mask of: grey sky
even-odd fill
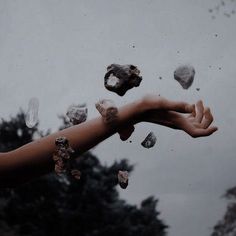
[[[213,226],[222,216],[225,210],[225,202],[221,197],[227,188],[232,187],[236,184],[235,130],[236,122],[235,100],[236,78],[235,60],[236,56],[236,14],[226,18],[223,13],[236,9],[236,2],[226,1],[227,4],[221,12],[210,14],[207,10],[214,7],[221,1],[209,0],[169,0],[161,1],[121,0],[117,1],[101,0],[97,1],[87,0],[35,0],[0,0],[0,102],[1,110],[0,117],[5,118],[15,114],[21,107],[26,110],[30,97],[38,97],[40,104],[39,113],[40,129],[52,128],[54,132],[60,124],[57,115],[65,112],[69,104],[84,102],[89,106],[89,118],[99,115],[93,104],[100,98],[110,98],[120,105],[138,98],[143,94],[155,92],[172,99],[194,102],[201,98],[206,104],[212,108],[219,131],[209,138],[192,139],[184,133],[151,124],[138,124],[131,142],[121,142],[116,135],[94,148],[93,152],[98,155],[102,162],[111,163],[116,159],[128,158],[131,163],[137,163],[128,190],[120,192],[122,197],[133,203],[137,203],[151,194],[160,200],[158,208],[161,212],[161,216],[170,227],[169,236],[209,236]],[[131,63],[139,66],[143,76],[143,80],[139,88],[133,88],[123,98],[105,90],[103,86],[103,79],[106,66],[114,62],[121,64]],[[173,70],[182,63],[192,64],[196,70],[195,80],[191,88],[186,91],[173,79]],[[157,144],[153,149],[147,150],[140,145],[141,141],[152,130],[158,136]],[[210,19],[213,14],[216,19]],[[163,79],[159,80],[160,75]],[[200,91],[195,90],[199,87]]]

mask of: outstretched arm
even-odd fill
[[[193,136],[203,136],[209,135],[218,129],[215,127],[204,127],[200,130],[189,121],[187,124],[191,129],[185,127],[186,118],[180,113],[187,113],[194,117],[195,111],[194,106],[184,102],[173,102],[155,95],[150,95],[119,108],[118,119],[115,124],[111,125],[104,124],[101,117],[96,118],[52,134],[30,143],[10,152],[0,154],[0,186],[15,186],[21,183],[31,180],[31,179],[50,172],[54,167],[54,163],[52,159],[53,152],[55,151],[55,139],[60,136],[65,136],[69,141],[72,148],[80,153],[82,153],[88,150],[112,135],[128,126],[131,126],[144,121],[151,122],[182,130]],[[211,115],[211,123],[213,119]],[[197,135],[193,133],[197,131]]]

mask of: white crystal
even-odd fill
[[[34,98],[31,98],[28,105],[28,109],[25,119],[26,126],[29,128],[33,128],[38,122],[38,114],[39,102],[37,98],[33,97]]]

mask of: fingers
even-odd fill
[[[161,104],[160,108],[163,109],[167,110],[174,111],[182,113],[192,113],[194,110],[195,105],[194,104],[190,104],[185,102],[180,102],[172,101],[165,99],[160,100]]]
[[[209,127],[213,121],[214,119],[213,120],[213,115],[211,113],[210,108],[206,108],[204,111],[204,115],[203,119],[201,123],[201,127],[205,129]]]
[[[196,105],[196,114],[195,118],[196,122],[201,123],[201,122],[203,118],[204,112],[204,108],[203,103],[201,100],[197,102]]]
[[[212,134],[218,130],[218,128],[214,126],[210,127],[206,129],[196,129],[194,132],[190,133],[191,136],[195,138],[199,137],[208,136]]]
[[[195,104],[193,104],[193,108],[192,113],[187,117],[191,118],[195,118],[196,116],[196,109]]]

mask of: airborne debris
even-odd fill
[[[127,140],[132,134],[134,132],[135,128],[133,125],[129,125],[131,126],[128,126],[124,128],[118,132],[120,136],[120,139],[123,141]]]
[[[96,108],[102,116],[103,118],[104,123],[109,123],[109,124],[115,121],[118,117],[118,109],[113,101],[108,99],[101,99],[103,100],[99,100],[95,105]]]
[[[189,65],[184,65],[179,67],[174,71],[174,78],[179,82],[183,89],[188,89],[192,84],[194,79],[195,73],[195,68]]]
[[[142,146],[146,148],[150,148],[154,146],[157,140],[157,139],[154,133],[152,132],[151,131],[143,141],[141,144]]]
[[[86,121],[88,112],[88,110],[86,106],[86,104],[81,104],[77,105],[71,105],[68,109],[66,113],[66,114],[69,118],[71,123],[74,125],[80,124],[81,123],[85,121]]]
[[[127,171],[123,171],[119,170],[118,173],[118,182],[120,186],[122,189],[126,189],[128,185],[128,173]]]
[[[107,73],[105,74],[104,81],[104,85],[108,90],[116,93],[121,96],[123,96],[126,92],[134,87],[138,87],[142,81],[142,77],[140,75],[139,77],[140,71],[136,66],[132,65],[124,65],[112,64],[107,67]]]
[[[75,179],[80,180],[81,176],[81,172],[79,170],[75,169],[73,169],[72,171],[71,169],[71,174]]]
[[[80,171],[75,169],[71,169],[71,157],[73,153],[74,155],[74,151],[69,144],[69,142],[67,138],[65,137],[57,137],[55,141],[56,149],[53,155],[53,159],[55,163],[55,171],[57,175],[67,174],[71,174],[75,179],[79,180],[81,175],[81,173]]]
[[[38,122],[38,114],[39,102],[37,98],[34,97],[29,100],[28,109],[25,119],[26,126],[29,128],[33,128]]]

